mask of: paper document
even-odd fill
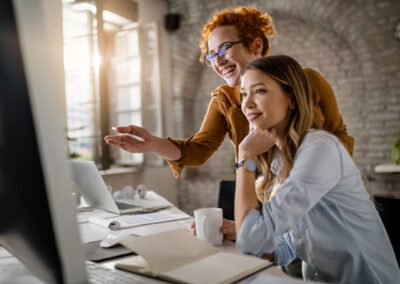
[[[88,217],[89,222],[112,230],[116,230],[134,227],[145,225],[165,222],[186,219],[191,217],[183,212],[162,212],[147,213],[143,214],[131,215],[120,216],[120,217],[106,219],[97,217]]]

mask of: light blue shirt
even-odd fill
[[[268,203],[263,206],[262,212],[252,209],[243,222],[237,241],[238,248],[244,253],[259,255],[274,251],[277,264],[287,264],[297,257],[308,263],[316,272],[316,280],[331,282],[350,283],[400,283],[400,271],[389,239],[378,213],[368,195],[359,172],[350,155],[336,137],[323,131],[312,130],[305,137],[296,155],[294,165],[288,177]]]

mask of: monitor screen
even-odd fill
[[[63,97],[62,65],[61,1],[45,0],[24,1],[20,0],[1,0],[0,5],[0,172],[0,244],[12,253],[37,277],[49,283],[72,283],[85,282],[86,276],[82,254],[80,250],[78,230],[73,214],[71,193],[68,187],[68,174],[67,159],[64,147],[65,143],[63,136],[62,117],[57,117],[61,112],[58,100]],[[55,52],[50,49],[61,48]]]

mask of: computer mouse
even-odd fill
[[[109,248],[114,246],[118,244],[121,239],[122,241],[122,237],[120,235],[114,234],[110,234],[108,235],[107,235],[105,239],[104,239],[99,243],[100,247],[105,248]]]

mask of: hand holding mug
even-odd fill
[[[223,224],[223,217],[221,208],[201,208],[203,209],[198,209],[194,211],[195,223],[195,232],[198,238],[208,241],[211,245],[219,245],[222,243],[223,235],[221,232],[221,228]]]

